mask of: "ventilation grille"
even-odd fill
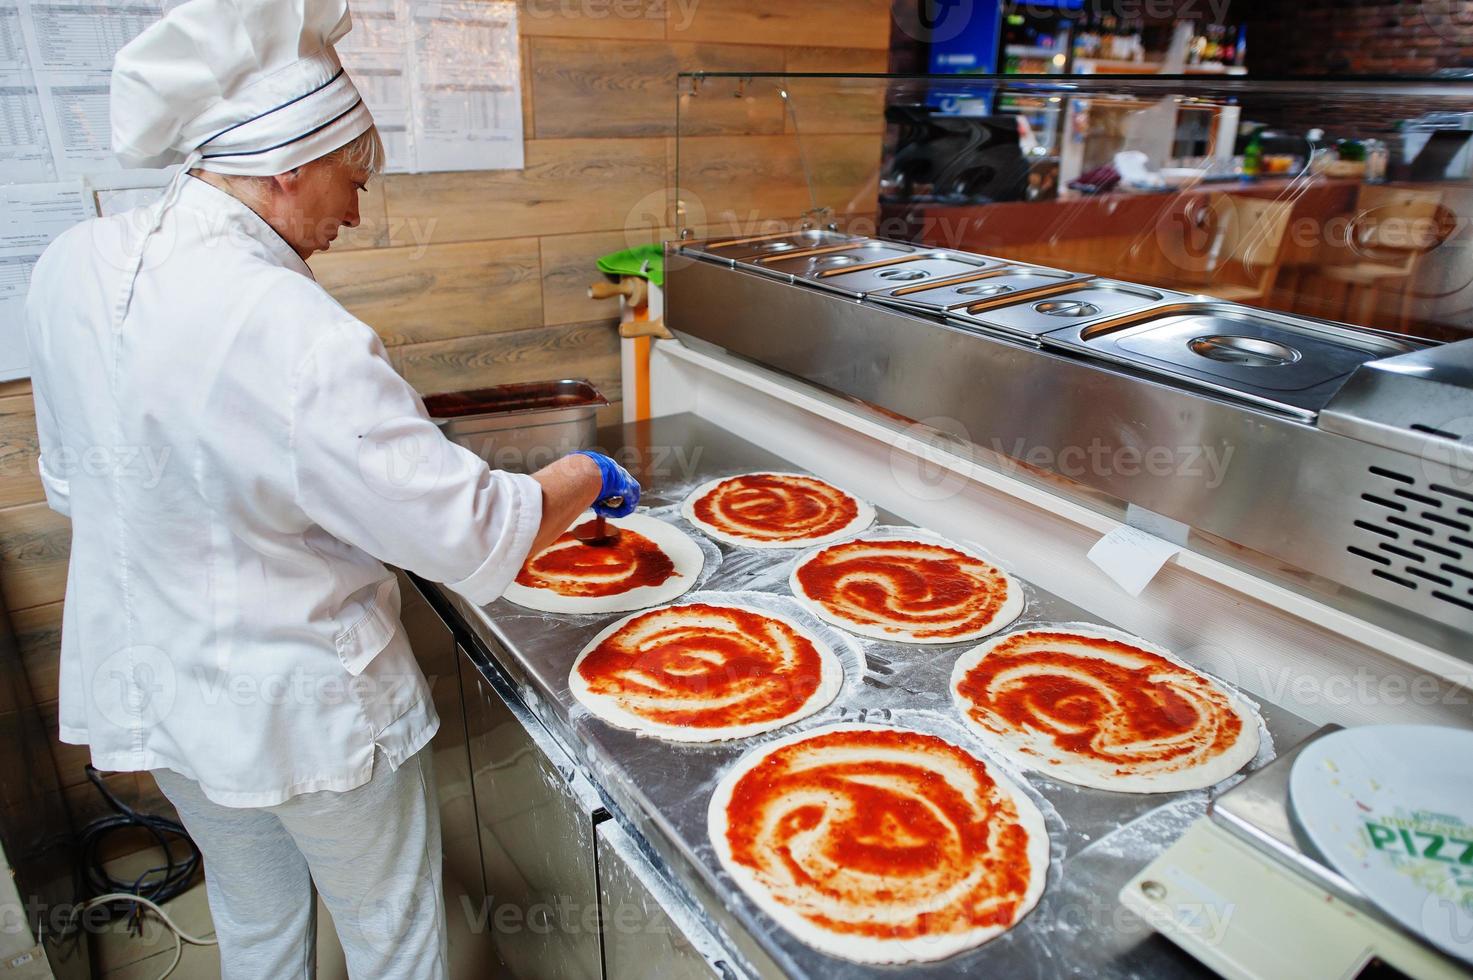
[[[1371,590],[1382,596],[1415,593],[1429,606],[1442,608],[1445,615],[1459,609],[1463,614],[1473,613],[1473,485],[1462,487],[1427,481],[1410,474],[1372,465],[1368,470],[1368,479],[1347,550],[1359,566],[1380,582],[1394,587]]]

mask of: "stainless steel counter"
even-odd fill
[[[718,779],[733,762],[763,738],[711,745],[674,744],[636,736],[598,721],[576,704],[566,683],[572,663],[585,644],[619,615],[593,617],[552,616],[530,612],[503,600],[478,609],[442,589],[466,630],[482,642],[496,662],[477,664],[481,671],[505,671],[531,710],[594,782],[614,819],[643,842],[669,880],[687,896],[749,974],[807,977],[896,976],[901,968],[863,967],[820,954],[778,927],[746,897],[720,868],[706,833],[707,801]],[[1044,812],[1054,848],[1048,886],[1038,907],[1014,930],[975,950],[929,966],[904,968],[904,974],[931,977],[1150,977],[1210,974],[1115,900],[1121,886],[1206,810],[1208,792],[1137,796],[1081,789],[1032,774],[1019,778]],[[922,647],[864,640],[829,631],[849,675],[835,703],[796,726],[809,729],[842,720],[884,721],[935,732],[997,761],[960,724],[947,694],[950,669],[961,647]],[[716,477],[763,469],[803,471],[802,460],[786,460],[689,414],[601,430],[600,446],[629,465],[646,489],[644,502],[654,513],[701,537],[678,517],[678,502],[696,485]],[[703,593],[759,592],[783,597],[797,551],[759,552],[718,545],[721,561],[700,586]],[[1101,621],[1031,583],[1024,583],[1028,604],[1016,625]],[[1311,733],[1314,725],[1264,703],[1265,747],[1250,769],[1271,759],[1273,744],[1287,749]],[[881,512],[880,523],[901,523]],[[985,530],[974,543],[986,549]]]

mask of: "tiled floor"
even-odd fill
[[[130,936],[121,922],[94,937],[94,960],[100,980],[157,980],[173,958],[174,942],[171,933],[153,915],[146,916],[143,936]],[[451,980],[492,980],[504,974],[488,935],[473,935],[464,925],[464,916],[449,916]],[[200,938],[214,938],[204,885],[199,885],[163,906],[180,928]],[[317,980],[347,980],[347,970],[329,912],[318,900]],[[217,946],[194,946],[186,943],[180,963],[170,980],[220,980],[220,960]],[[138,873],[155,860],[145,852],[108,864],[109,873],[120,878]],[[446,875],[446,909],[460,909],[463,890],[450,874]]]

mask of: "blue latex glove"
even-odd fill
[[[608,518],[623,518],[633,513],[642,493],[640,485],[622,466],[607,456],[593,451],[577,451],[576,455],[585,455],[598,465],[603,481],[599,496],[593,507],[596,514]],[[622,497],[622,502],[612,507],[609,502]]]

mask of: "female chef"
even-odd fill
[[[118,53],[112,79],[113,148],[127,166],[184,165],[158,206],[86,223],[59,237],[36,265],[27,310],[43,480],[50,507],[70,516],[74,530],[61,653],[60,739],[88,746],[99,770],[152,772],[204,854],[207,890],[226,978],[281,978],[313,974],[315,886],[333,915],[354,978],[442,977],[447,975],[438,814],[427,747],[438,723],[427,686],[402,631],[393,564],[445,583],[477,605],[499,597],[530,553],[549,543],[595,501],[615,517],[634,509],[640,487],[607,457],[577,453],[530,476],[491,471],[479,458],[443,439],[373,333],[318,286],[304,260],[358,221],[357,196],[380,165],[382,147],[371,117],[331,45],[350,28],[345,0],[187,0]]]

